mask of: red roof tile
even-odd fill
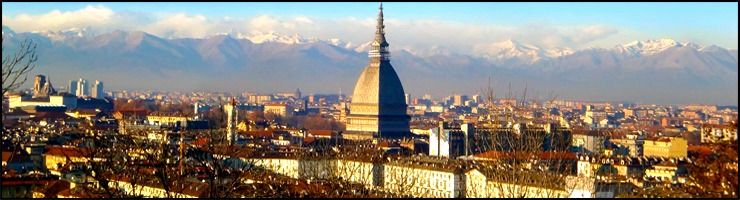
[[[575,153],[567,152],[538,152],[540,153],[532,152],[523,153],[521,152],[513,152],[491,151],[481,153],[479,154],[475,154],[473,157],[494,159],[499,158],[511,158],[515,156],[518,158],[523,158],[527,156],[531,156],[535,155],[542,159],[576,159],[577,157]]]
[[[45,153],[44,154],[46,155],[50,155],[74,157],[88,157],[94,153],[91,149],[85,148],[70,148],[54,146],[49,146],[48,148],[49,150]],[[98,154],[97,153],[98,157],[102,157],[104,155]]]
[[[273,131],[271,130],[260,130],[256,131],[252,131],[240,132],[240,134],[243,134],[255,137],[272,137],[273,135]]]
[[[308,130],[309,134],[311,134],[315,136],[319,135],[322,136],[332,136],[337,134],[331,130]]]

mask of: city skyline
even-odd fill
[[[736,46],[737,26],[737,4],[590,3],[377,3],[3,3],[2,185],[0,198],[495,198],[737,198],[738,50]]]

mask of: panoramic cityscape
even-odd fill
[[[738,98],[738,3],[727,3],[297,3],[3,3],[2,198],[738,198],[737,138]]]

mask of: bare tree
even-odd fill
[[[711,151],[710,155],[694,154],[689,156],[691,160],[687,165],[688,175],[686,182],[678,185],[653,187],[645,189],[638,189],[630,193],[621,195],[618,197],[639,198],[720,198],[737,199],[739,187],[738,184],[738,170],[737,166],[738,160],[738,145],[737,140],[706,144]]]
[[[384,187],[385,191],[398,195],[409,195],[407,194],[419,195],[420,191],[412,191],[418,183],[417,174],[414,173],[419,170],[410,165],[413,165],[405,160],[398,160],[398,158],[394,158],[388,157],[389,160],[385,166],[384,171],[385,178]]]
[[[479,181],[483,180],[487,183],[474,183],[468,180],[468,187],[484,189],[486,191],[468,191],[468,194],[480,197],[494,197],[525,198],[529,197],[548,198],[567,197],[570,189],[564,184],[569,173],[575,169],[575,157],[568,152],[570,141],[570,133],[556,128],[551,128],[549,132],[542,127],[535,127],[527,120],[514,115],[521,109],[521,105],[525,105],[528,86],[525,86],[521,102],[513,105],[508,105],[502,110],[494,106],[495,96],[489,80],[489,86],[482,91],[489,106],[489,116],[487,120],[482,121],[476,134],[487,135],[481,139],[473,140],[476,146],[484,150],[490,150],[482,155],[488,160],[478,163],[476,167],[481,174],[472,177]],[[510,88],[506,99],[516,99]],[[552,102],[555,98],[550,95],[548,101]],[[502,119],[498,114],[504,114]]]
[[[2,49],[3,56],[2,63],[2,76],[0,81],[2,82],[2,93],[0,93],[0,101],[5,102],[5,94],[18,88],[27,81],[27,74],[35,67],[35,63],[37,59],[36,48],[36,44],[29,40],[24,40],[20,45],[17,50],[11,53],[6,53],[5,41],[3,36],[2,41],[3,44]],[[4,135],[9,134],[3,127],[2,134]],[[2,111],[3,113],[7,108],[3,104]],[[17,146],[14,146],[13,152],[17,151]],[[3,120],[5,119],[5,115],[3,114]]]
[[[27,73],[33,69],[38,58],[36,49],[37,45],[30,40],[24,40],[18,47],[17,51],[6,54],[6,48],[4,44],[4,36],[2,40],[3,44],[2,50],[3,54],[2,67],[2,95],[4,96],[6,92],[15,90],[27,81]]]

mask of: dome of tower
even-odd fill
[[[378,66],[373,66],[374,64],[367,66],[359,77],[354,90],[353,95],[352,103],[375,104],[382,106],[393,106],[406,105],[403,87],[399,78],[392,66],[388,62],[378,63]]]

